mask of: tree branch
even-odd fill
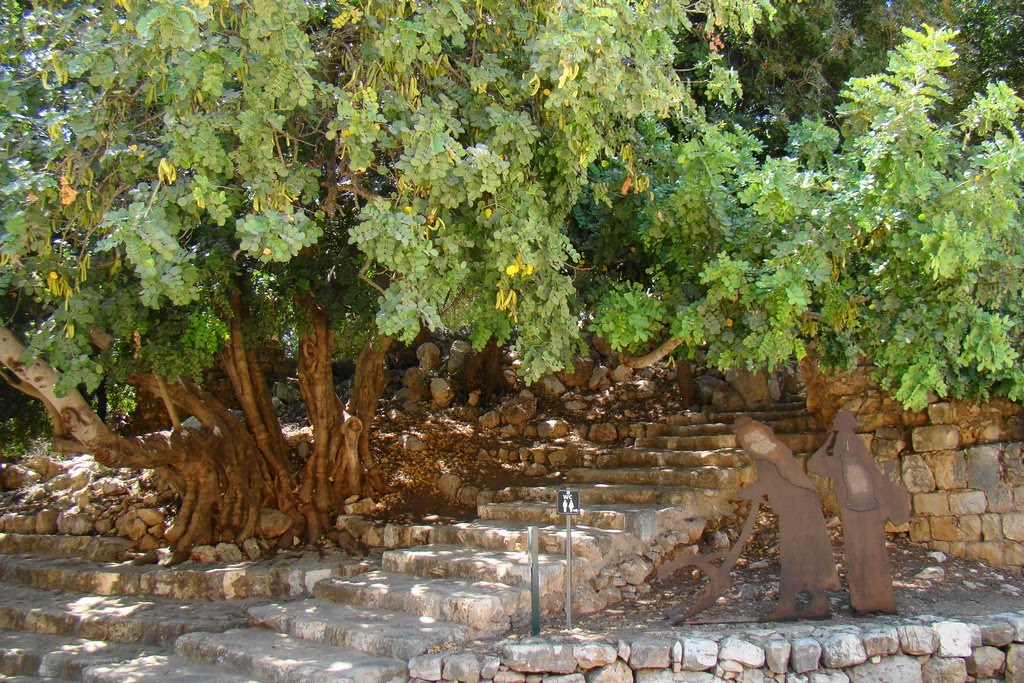
[[[656,363],[666,357],[682,344],[682,340],[678,338],[670,337],[653,350],[639,357],[634,357],[626,355],[623,356],[623,364],[632,368],[646,368]]]
[[[175,432],[181,429],[181,424],[178,412],[172,400],[168,391],[167,385],[164,379],[161,375],[154,373],[159,395],[163,402],[172,423],[172,428]]]

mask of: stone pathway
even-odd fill
[[[0,630],[0,675],[90,681],[220,681],[388,683],[407,680],[409,658],[524,627],[530,610],[527,527],[539,527],[542,611],[551,614],[563,609],[565,582],[565,520],[554,512],[554,491],[562,486],[515,487],[480,495],[477,521],[432,527],[428,545],[385,551],[378,565],[337,555],[310,554],[228,566],[163,568],[122,563],[126,544],[118,539],[0,534]],[[707,527],[729,512],[728,497],[754,476],[728,428],[736,414],[685,413],[658,424],[636,425],[641,436],[631,447],[595,450],[584,455],[586,466],[569,471],[566,484],[582,491],[582,508],[573,537],[574,609],[585,614],[651,589],[646,582],[661,559],[675,552],[691,552]],[[812,450],[823,438],[801,404],[783,404],[749,415],[768,422],[796,452]]]

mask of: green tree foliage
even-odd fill
[[[908,406],[921,407],[929,394],[984,397],[994,393],[1024,400],[1024,377],[1019,364],[1024,326],[1021,291],[1024,262],[1021,215],[1024,204],[1024,142],[1020,128],[1023,102],[1006,84],[993,83],[950,118],[951,85],[943,74],[956,63],[951,31],[906,31],[907,40],[890,55],[886,71],[847,82],[836,126],[809,119],[792,129],[788,154],[764,157],[758,140],[732,125],[708,123],[678,141],[656,132],[654,203],[639,203],[638,248],[649,265],[642,280],[610,289],[597,304],[593,328],[624,346],[668,335],[690,354],[701,352],[716,367],[771,366],[805,354],[808,342],[817,341],[827,364],[847,364],[865,355],[879,366],[883,382]],[[644,332],[622,328],[646,321]]]
[[[690,86],[675,69],[680,45],[706,41],[705,26],[747,32],[774,11],[766,0],[526,2],[369,0],[362,3],[296,0],[43,0],[4,4],[0,74],[0,350],[14,384],[73,418],[65,431],[114,462],[144,463],[146,452],[184,484],[184,509],[194,516],[181,542],[251,534],[253,505],[276,504],[315,537],[329,507],[360,484],[346,447],[372,417],[388,339],[412,340],[423,324],[437,328],[451,305],[473,324],[474,342],[513,340],[528,380],[566,361],[578,335],[571,267],[577,256],[564,227],[596,161],[617,158],[636,141],[636,122],[643,116],[688,118],[695,111]],[[136,383],[160,394],[170,410],[198,414],[204,431],[176,429],[169,437],[128,442],[111,436],[82,401],[77,388],[93,389],[103,376]],[[272,337],[297,349],[302,390],[317,437],[314,454],[301,473],[291,467],[252,348]],[[351,409],[360,419],[343,424],[330,373],[331,350],[363,337]],[[215,362],[224,367],[246,416],[244,427],[195,384]],[[201,437],[210,456],[208,463],[181,457],[184,446]],[[225,509],[211,519],[195,501],[220,499]],[[56,369],[56,388],[32,384]],[[711,69],[710,84],[729,84],[724,71]]]

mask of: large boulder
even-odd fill
[[[440,366],[441,353],[439,348],[434,342],[425,342],[418,347],[416,351],[419,366],[424,372],[429,373],[435,372]]]
[[[780,399],[781,393],[781,387],[777,381],[772,381],[766,372],[762,371],[753,372],[743,368],[726,371],[726,380],[735,388],[742,398],[746,408],[764,407]]]

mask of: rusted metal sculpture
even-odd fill
[[[729,553],[682,557],[658,573],[664,579],[680,567],[690,565],[703,570],[709,582],[693,605],[674,623],[679,624],[712,604],[731,584],[730,572],[751,532],[761,503],[765,498],[779,519],[781,577],[778,603],[775,610],[761,617],[764,622],[805,618],[826,618],[830,615],[826,590],[839,590],[839,581],[831,545],[815,487],[787,446],[777,439],[769,426],[741,416],[732,426],[739,445],[754,459],[759,481],[739,492],[739,497],[750,500],[753,504],[739,539]],[[720,558],[724,561],[719,567],[710,563]]]
[[[885,524],[887,520],[898,525],[908,523],[910,514],[910,496],[906,488],[893,482],[891,477],[879,470],[865,445],[856,434],[856,418],[852,413],[844,412],[836,415],[829,440],[808,460],[808,469],[831,479],[840,507],[846,553],[846,564],[851,606],[855,613],[897,613],[892,584],[890,559],[885,544]],[[831,444],[833,448],[831,455],[827,452]]]

